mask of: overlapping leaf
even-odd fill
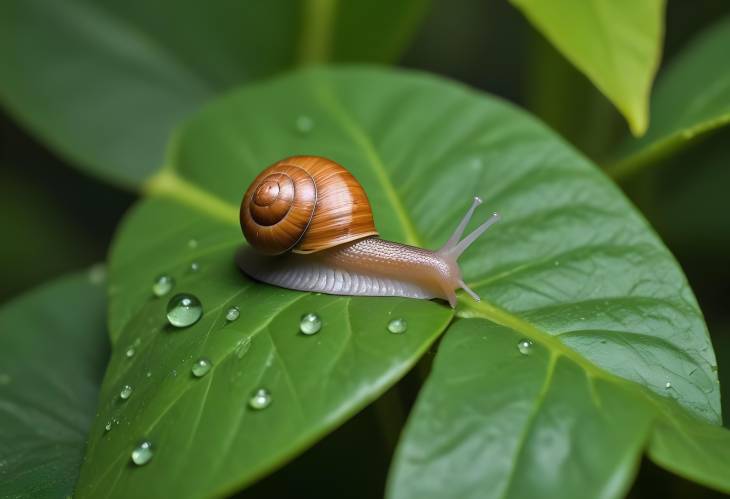
[[[715,434],[720,415],[715,360],[699,309],[676,262],[618,190],[600,172],[542,126],[505,103],[425,75],[353,68],[302,72],[236,92],[212,104],[179,133],[165,167],[145,187],[150,196],[129,215],[115,243],[111,261],[111,334],[115,347],[77,496],[142,497],[205,497],[235,490],[275,468],[373,399],[403,374],[452,319],[445,304],[392,298],[375,299],[309,295],[252,283],[236,269],[232,255],[243,242],[237,223],[237,205],[247,185],[263,167],[291,154],[319,154],[347,165],[368,191],[377,227],[386,238],[433,248],[445,240],[475,193],[503,214],[503,221],[462,257],[463,276],[485,299],[479,304],[463,299],[456,310],[464,324],[449,332],[425,401],[439,385],[439,373],[458,371],[456,363],[476,377],[472,384],[460,378],[452,390],[439,390],[439,407],[465,420],[436,440],[439,450],[418,455],[402,452],[391,491],[396,497],[426,485],[430,495],[445,497],[453,491],[438,487],[454,478],[465,484],[453,493],[485,491],[481,478],[484,460],[470,458],[475,451],[503,455],[503,461],[486,460],[489,474],[514,477],[516,464],[505,451],[516,439],[487,425],[501,407],[472,395],[489,393],[489,382],[500,386],[504,397],[524,400],[511,408],[514,421],[583,421],[581,414],[600,415],[603,422],[586,426],[606,432],[590,450],[593,491],[613,495],[625,489],[648,437],[650,453],[661,464],[722,488],[724,463],[699,467],[689,435]],[[526,446],[522,460],[543,462],[535,471],[553,485],[578,486],[571,478],[586,457],[560,432],[540,424],[532,437],[544,436],[552,449],[562,450],[561,459],[546,460],[541,445]],[[152,297],[152,280],[163,272],[176,278],[175,292],[191,292],[201,299],[206,314],[198,324],[178,331],[165,325],[165,300]],[[499,352],[450,355],[450,344],[500,336],[516,350],[516,339],[526,335],[535,342],[535,356],[504,356],[502,369],[486,370]],[[440,429],[438,418],[417,409],[409,428],[425,425],[429,432],[408,431],[404,445],[429,450],[421,441]],[[129,453],[143,437],[153,442],[156,455],[143,469],[130,465]],[[309,338],[297,333],[299,316],[313,310],[325,320],[321,333]],[[253,390],[269,388],[275,401],[264,411],[255,411],[246,405]],[[560,403],[558,414],[545,413],[534,397],[553,385]],[[647,405],[672,407],[671,423],[661,427],[646,411]],[[212,372],[197,380],[190,373],[191,364],[202,355],[213,361]],[[408,319],[409,330],[399,337],[386,332],[387,321],[396,316]],[[452,448],[452,459],[472,466],[438,468],[431,462]],[[563,384],[589,396],[595,387],[606,407],[564,391]],[[123,421],[124,432],[102,431],[110,417]],[[230,306],[239,306],[242,317],[231,324],[223,317]],[[512,360],[525,367],[523,385],[514,382]],[[430,477],[419,485],[405,469],[421,470]],[[117,396],[124,383],[135,387],[127,402]],[[534,480],[514,485],[535,493]],[[137,343],[137,354],[130,360],[123,351]],[[462,430],[472,424],[488,438]],[[638,425],[626,434],[628,421]]]
[[[85,273],[61,279],[14,300],[0,309],[0,447],[0,498],[30,497],[39,498],[57,498],[70,496],[76,481],[84,451],[88,430],[94,416],[100,382],[108,355],[108,339],[105,326],[106,300],[101,279],[103,269],[95,267],[90,274]]]
[[[620,160],[609,167],[609,172],[616,177],[623,177],[666,158],[669,154],[690,144],[707,133],[730,123],[730,67],[727,63],[727,48],[730,43],[730,17],[721,20],[698,36],[680,53],[658,80],[652,101],[652,123],[646,135],[640,139],[628,140],[620,150]]]
[[[512,0],[535,26],[582,72],[610,99],[626,118],[634,135],[643,135],[649,123],[649,96],[654,76],[659,64],[663,34],[665,0],[633,1],[587,0],[579,2],[560,0],[548,2],[537,0]]]

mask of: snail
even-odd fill
[[[334,161],[319,156],[294,156],[282,160],[267,168],[257,176],[245,193],[241,204],[240,221],[243,233],[250,246],[241,248],[236,255],[236,263],[245,274],[259,281],[286,288],[340,295],[397,296],[427,299],[444,298],[453,308],[456,304],[456,289],[461,288],[478,302],[479,296],[464,283],[457,259],[477,238],[500,218],[495,212],[469,235],[461,239],[463,233],[481,199],[476,197],[451,237],[440,249],[434,251],[380,239],[375,227],[369,201],[363,188],[351,173]]]

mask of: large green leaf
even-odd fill
[[[398,450],[389,485],[389,496],[400,498],[488,498],[553,497],[558,498],[623,497],[631,484],[644,448],[657,463],[680,474],[725,491],[730,491],[730,431],[690,416],[672,400],[654,395],[639,385],[608,375],[555,339],[525,328],[510,328],[482,320],[459,320],[448,332],[440,347],[434,370],[421,393]],[[527,355],[520,353],[517,344],[527,339],[534,342]],[[591,342],[601,346],[601,334],[595,334]]]
[[[621,159],[609,167],[609,173],[618,179],[664,159],[678,149],[685,147],[711,131],[730,123],[730,67],[727,51],[730,44],[730,17],[726,17],[700,34],[673,60],[671,64],[660,76],[652,100],[652,123],[646,135],[640,139],[628,140],[620,150]]]
[[[235,268],[232,255],[243,242],[237,222],[237,206],[244,190],[261,168],[291,154],[320,154],[344,163],[364,185],[372,203],[376,223],[384,238],[435,248],[445,241],[474,194],[482,195],[489,207],[501,211],[504,220],[462,257],[465,278],[485,298],[480,304],[462,299],[456,312],[475,329],[491,319],[557,351],[575,365],[569,375],[575,378],[583,368],[609,385],[632,386],[632,396],[616,398],[630,420],[650,401],[672,398],[688,413],[713,425],[721,421],[714,356],[701,314],[676,262],[616,187],[592,165],[544,127],[508,104],[426,75],[361,68],[303,71],[238,91],[210,105],[177,135],[165,168],[145,186],[149,195],[127,218],[111,253],[111,336],[116,349],[102,389],[102,402],[76,496],[94,497],[103,491],[111,497],[203,497],[227,492],[251,482],[282,463],[370,401],[401,376],[453,318],[445,304],[392,298],[352,298],[305,294],[252,283]],[[620,437],[619,422],[603,427],[607,438],[595,442],[595,453],[606,455],[602,477],[624,490],[649,429]],[[177,279],[176,291],[199,295],[207,314],[188,330],[165,327],[165,299],[152,298],[150,283],[163,272]],[[138,470],[129,464],[130,451],[144,437],[158,449],[151,463]],[[312,338],[297,334],[299,316],[310,310],[322,314],[324,330]],[[266,411],[254,412],[245,405],[254,388],[270,388],[275,401]],[[205,378],[192,379],[189,368],[200,355],[211,359],[214,367]],[[402,337],[386,333],[385,324],[394,316],[406,317],[410,327]],[[656,460],[675,470],[689,465],[671,458],[656,445]],[[494,370],[492,381],[510,391],[512,370]],[[490,362],[489,356],[454,360],[476,371]],[[466,432],[444,442],[444,449],[474,442]],[[233,304],[243,310],[240,320],[227,324],[223,315]],[[635,449],[630,464],[618,458],[621,441]],[[454,407],[469,407],[460,390],[453,390],[449,402]],[[449,474],[468,483],[474,469],[448,469]],[[126,403],[117,396],[124,383],[134,385],[135,393]],[[123,420],[122,431],[103,432],[103,425],[112,418]],[[574,467],[583,460],[581,453],[566,451],[564,461]],[[556,468],[543,478],[560,483],[567,468]],[[694,429],[680,418],[665,434]],[[587,404],[565,405],[566,417],[578,415]],[[123,352],[138,341],[137,354],[129,360]],[[494,445],[502,445],[510,435],[495,432]],[[553,445],[568,445],[559,434]],[[616,447],[605,446],[610,435]],[[461,411],[459,418],[477,417]]]
[[[649,121],[649,97],[653,79],[659,64],[663,34],[665,0],[586,0],[582,1],[566,0],[511,0],[540,31],[582,72],[610,99],[626,118],[634,135],[641,135],[646,131]]]
[[[56,499],[70,495],[77,478],[86,442],[87,433],[93,419],[99,387],[108,356],[108,339],[105,326],[106,299],[100,276],[103,269],[94,267],[92,271],[60,279],[22,296],[0,308],[0,498],[34,497]]]
[[[96,175],[134,188],[159,166],[172,129],[211,96],[234,85],[271,74],[294,65],[327,61],[388,61],[396,57],[422,16],[427,0],[344,2],[333,0],[214,0],[203,3],[193,1],[97,0],[5,0],[0,3],[0,104],[66,159]],[[356,29],[359,22],[369,29]]]

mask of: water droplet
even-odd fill
[[[236,345],[235,353],[238,359],[242,359],[248,351],[250,347],[251,343],[250,337],[246,337],[239,340]]]
[[[140,443],[131,453],[131,458],[134,463],[139,466],[145,465],[147,463],[152,459],[153,455],[152,445],[150,441],[146,440]]]
[[[392,320],[388,323],[387,328],[390,333],[396,334],[400,334],[404,333],[407,329],[408,325],[406,320],[401,318],[397,318]]]
[[[234,306],[234,307],[229,308],[226,314],[226,319],[228,322],[232,322],[238,319],[240,315],[240,311],[239,308]]]
[[[152,372],[151,371],[147,371],[145,375],[147,378],[151,378],[152,374]]]
[[[212,362],[206,358],[200,358],[193,364],[192,369],[192,373],[194,376],[199,378],[205,376],[210,370],[212,366]]]
[[[300,322],[299,328],[302,333],[306,335],[311,335],[315,334],[320,331],[322,324],[321,318],[315,313],[307,313],[302,316]]]
[[[187,244],[190,249],[194,249],[197,248],[198,244],[198,241],[195,239],[190,239]]]
[[[672,387],[672,383],[669,381],[668,380],[665,384],[665,389],[671,389]]]
[[[133,392],[133,387],[129,385],[124,385],[121,390],[119,395],[121,399],[125,400],[129,399]]]
[[[524,355],[528,355],[532,352],[533,343],[531,340],[527,339],[522,339],[524,340],[519,341],[517,346],[520,353]]]
[[[255,392],[249,400],[249,406],[253,409],[257,410],[261,410],[266,408],[272,403],[272,398],[270,392],[264,388],[260,388]]]
[[[172,369],[171,373],[170,373],[172,377],[176,377],[177,375],[177,371],[176,369]]]
[[[167,308],[167,319],[171,325],[179,328],[191,326],[195,323],[202,317],[203,311],[201,303],[195,296],[188,294],[179,294],[172,297],[169,302]]]
[[[111,430],[113,422],[110,420],[106,423],[105,427],[105,431],[107,432]]]
[[[152,288],[153,294],[158,297],[164,296],[172,290],[174,286],[175,282],[171,276],[167,275],[160,275],[154,280]]]
[[[712,365],[710,366],[712,371],[714,372],[718,372],[718,366],[716,365]]]
[[[0,386],[8,385],[11,383],[12,379],[10,375],[5,373],[1,373],[0,376]]]
[[[197,262],[191,262],[190,267],[190,271],[193,272],[197,272],[200,268],[200,264]]]
[[[126,350],[125,354],[127,358],[131,358],[135,355],[136,351],[134,347],[130,347]]]
[[[90,283],[96,285],[102,284],[106,279],[106,269],[105,265],[100,263],[95,265],[91,266],[88,272],[88,278]]]
[[[309,116],[302,115],[297,118],[296,123],[296,128],[301,134],[306,134],[312,131],[314,127],[314,122]]]

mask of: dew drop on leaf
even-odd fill
[[[125,355],[127,358],[131,358],[135,355],[136,351],[134,347],[130,347],[126,350]]]
[[[299,326],[300,332],[305,335],[312,335],[317,333],[320,331],[322,324],[321,318],[315,313],[309,313],[302,315]]]
[[[227,312],[226,313],[226,319],[228,322],[232,322],[238,319],[240,315],[240,311],[239,308],[234,306],[234,307],[229,308]]]
[[[171,276],[167,275],[159,275],[153,282],[152,289],[154,296],[161,297],[167,294],[173,289],[175,282]]]
[[[172,326],[181,328],[190,326],[197,322],[202,317],[203,311],[202,305],[196,297],[190,294],[177,294],[170,299],[167,308],[167,317],[168,321]]]
[[[188,242],[188,246],[190,249],[194,249],[197,248],[198,244],[198,241],[195,239],[190,239]]]
[[[270,392],[264,388],[260,388],[255,392],[249,400],[249,406],[253,409],[257,410],[261,410],[266,408],[272,403],[272,398]]]
[[[124,385],[121,390],[119,395],[121,399],[125,400],[129,399],[133,392],[133,387],[129,385]]]
[[[527,339],[522,339],[524,340],[519,341],[517,346],[520,353],[524,355],[528,355],[532,352],[533,343],[531,340]]]
[[[197,272],[200,268],[200,264],[197,262],[191,262],[190,267],[190,271],[193,272]]]
[[[407,329],[408,325],[406,320],[402,318],[397,318],[390,321],[387,326],[388,331],[393,334],[400,334],[404,333]]]
[[[131,453],[131,458],[134,464],[138,466],[141,466],[146,464],[152,459],[153,455],[152,445],[150,441],[146,440],[140,443]]]
[[[91,284],[98,285],[103,283],[106,279],[106,268],[104,264],[95,264],[89,269],[88,274],[89,281]]]
[[[304,115],[300,115],[296,120],[295,125],[298,132],[303,134],[307,134],[313,130],[314,126],[314,121],[309,117]]]
[[[208,359],[203,357],[195,361],[193,365],[191,370],[193,375],[199,378],[205,376],[210,370],[212,366],[212,362]]]

